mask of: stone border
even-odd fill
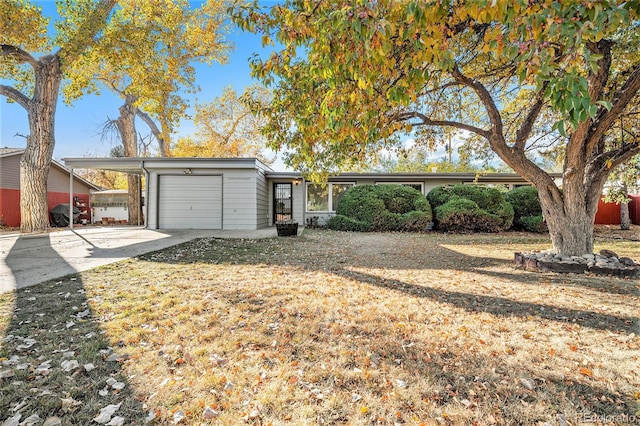
[[[548,251],[525,253],[516,252],[514,255],[514,260],[517,266],[526,270],[542,272],[571,273],[576,273],[580,274],[591,273],[597,275],[615,276],[636,278],[640,276],[640,265],[633,260],[627,257],[621,257],[609,250],[603,250],[598,254],[585,254],[581,256],[565,256],[556,254],[549,250]]]

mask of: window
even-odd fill
[[[307,185],[307,204],[306,211],[311,212],[331,212],[335,211],[340,198],[347,189],[354,185],[354,183],[329,183],[325,186],[309,183]]]

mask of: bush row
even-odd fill
[[[498,189],[475,185],[449,185],[437,187],[430,191],[426,198],[418,191],[412,188],[398,185],[359,185],[351,188],[344,193],[337,206],[337,215],[329,220],[328,227],[335,230],[352,231],[424,231],[430,229],[434,220],[437,229],[446,232],[498,232],[512,228],[535,232],[546,232],[536,188],[532,187],[519,187],[503,195]]]
[[[430,205],[426,198],[417,189],[398,185],[357,185],[347,190],[342,196],[337,207],[336,215],[329,220],[328,227],[332,229],[350,231],[424,231],[429,229],[432,222],[432,213]]]

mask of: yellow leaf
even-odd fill
[[[583,367],[579,369],[579,372],[583,375],[591,377],[593,377],[593,373],[590,369]]]
[[[362,406],[360,409],[361,414],[366,414],[368,412],[368,408],[366,406]]]

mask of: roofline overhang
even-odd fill
[[[199,157],[195,158],[187,157],[115,157],[97,158],[71,157],[63,159],[66,166],[76,169],[95,169],[108,170],[136,174],[144,174],[144,169],[163,168],[173,168],[177,169],[192,168],[210,168],[233,169],[241,168],[252,169],[260,169],[268,173],[273,170],[257,158],[205,158]]]

